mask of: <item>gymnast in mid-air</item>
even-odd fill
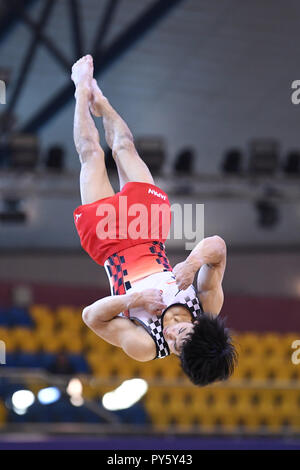
[[[166,254],[164,244],[169,232],[171,220],[170,204],[166,193],[156,186],[149,169],[137,153],[132,134],[124,121],[104,96],[93,77],[93,58],[87,54],[72,66],[72,79],[75,85],[74,143],[81,162],[80,181],[81,205],[74,210],[74,221],[83,247],[94,261],[105,268],[110,283],[111,295],[98,300],[83,309],[83,322],[101,338],[111,344],[122,349],[130,357],[138,361],[148,361],[174,354],[179,357],[183,371],[195,385],[204,386],[215,381],[227,380],[233,372],[236,362],[236,351],[229,331],[219,316],[224,298],[222,282],[226,264],[226,244],[220,236],[207,237],[197,244],[185,260],[172,268]],[[92,115],[102,118],[107,144],[110,148],[118,170],[120,191],[115,194],[108,177],[104,154]],[[197,288],[192,284],[197,273]]]

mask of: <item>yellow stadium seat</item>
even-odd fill
[[[83,381],[83,386],[82,395],[84,399],[90,400],[94,400],[99,398],[99,394],[97,388],[91,384],[89,383],[84,383]]]
[[[60,339],[59,335],[56,335],[55,332],[44,330],[38,330],[36,333],[37,342],[39,349],[51,353],[55,353],[62,349],[61,339]]]
[[[128,378],[129,372],[123,372],[126,370],[126,362],[120,363],[120,361],[114,361],[110,359],[104,359],[99,353],[91,352],[86,355],[88,363],[91,368],[93,374],[98,377],[104,379],[118,379],[123,380]]]
[[[168,359],[156,359],[145,363],[141,363],[140,367],[140,376],[146,379],[151,380],[173,380],[177,378],[178,369],[178,365],[173,361],[168,361]]]
[[[122,357],[121,363],[125,367],[123,370],[122,366],[118,365],[117,355],[113,362],[115,364],[114,366],[114,370],[117,371],[121,367],[122,369],[121,374],[122,372],[122,377],[126,378],[142,378],[147,380],[147,377],[145,375],[145,370],[144,365],[145,367],[146,363],[135,361],[125,356]]]
[[[163,410],[159,408],[157,409],[153,409],[150,414],[150,418],[152,423],[152,425],[156,431],[164,431],[169,428],[170,424],[170,420],[168,414]]]
[[[15,348],[16,348],[25,352],[31,353],[35,353],[39,349],[39,345],[37,337],[35,331],[30,329],[21,327],[18,327],[13,329],[12,328],[11,333],[13,334],[15,342]]]
[[[255,401],[255,391],[245,388],[239,388],[233,391],[229,399],[232,403],[231,409],[231,413],[227,413],[226,422],[228,427],[241,427],[247,428],[253,431],[257,430],[260,426],[260,420],[257,406],[259,405]]]
[[[112,368],[111,364],[105,361],[101,361],[99,365],[95,375],[99,378],[109,380],[120,380],[119,376],[116,370],[117,369]]]
[[[300,330],[298,334],[297,332],[283,335],[282,336],[282,347],[286,362],[289,363],[291,362],[291,358],[294,351],[295,351],[292,347],[293,342],[300,339]]]
[[[186,406],[184,398],[184,394],[185,390],[183,388],[179,387],[164,387],[162,394],[161,400],[164,405],[166,404],[170,409],[176,410],[176,408],[184,407]]]
[[[274,432],[278,432],[286,428],[292,428],[297,420],[295,422],[295,417],[299,416],[300,410],[300,406],[298,403],[298,398],[300,398],[300,392],[297,390],[270,390],[266,391],[263,391],[263,395],[265,395],[270,403],[271,411],[265,415],[265,420],[269,429]]]
[[[299,432],[300,430],[300,390],[294,389],[281,390],[273,391],[273,398],[272,403],[273,413],[269,417],[269,422],[270,427],[276,431],[288,429]]]
[[[97,352],[92,352],[89,352],[86,356],[87,361],[92,371],[92,372],[96,372],[100,367],[101,362],[101,358]]]
[[[114,347],[95,334],[93,331],[86,327],[80,330],[83,343],[85,350],[98,352],[101,354],[108,352],[110,352]]]
[[[88,349],[92,349],[96,343],[97,344],[99,342],[99,338],[93,331],[88,328],[86,328],[83,332],[82,336],[85,348]]]
[[[51,336],[47,342],[47,343],[45,346],[45,350],[50,353],[55,353],[59,352],[62,348],[62,345],[59,338],[55,336]]]
[[[239,362],[233,373],[232,379],[245,380],[263,380],[265,376],[264,364],[255,356],[250,355],[247,357],[240,358]]]
[[[93,351],[98,353],[100,356],[106,359],[108,358],[108,359],[114,355],[118,352],[118,348],[108,343],[101,338],[97,337],[97,342],[94,344]]]
[[[275,333],[268,333],[262,336],[262,361],[265,363],[272,363],[281,361],[282,363],[285,359],[284,344],[282,340],[282,335]]]
[[[24,352],[29,353],[37,353],[39,350],[39,343],[37,338],[35,334],[35,332],[28,332],[24,338],[21,343],[22,349]]]
[[[158,430],[163,430],[169,427],[171,421],[174,420],[174,409],[170,408],[170,402],[172,394],[175,391],[169,387],[159,387],[161,386],[153,387],[151,385],[148,391],[144,398],[145,406],[149,414],[151,420],[154,426]]]
[[[276,380],[280,377],[284,367],[284,363],[281,358],[274,359],[270,359],[267,361],[259,360],[259,358],[249,357],[240,360],[238,365],[233,374],[232,379],[245,380],[251,381],[252,380],[264,381],[271,380]]]
[[[5,351],[9,353],[14,351],[16,346],[15,336],[13,335],[12,330],[8,328],[0,327],[0,340],[4,341],[5,345]]]
[[[256,390],[249,391],[249,397],[252,404],[252,412],[250,413],[242,412],[246,424],[249,429],[253,431],[259,427],[263,427],[267,429],[271,432],[278,432],[286,425],[291,426],[294,420],[295,413],[297,416],[297,411],[292,404],[289,394],[291,392],[287,390],[282,391],[274,389],[258,389]]]
[[[7,409],[2,401],[0,401],[0,427],[1,427],[5,426],[7,419],[8,410]]]
[[[272,361],[271,359],[268,361],[264,361],[264,379],[266,380],[283,381],[290,380],[289,377],[289,373],[286,364],[283,359],[283,357],[279,357],[277,359],[275,358],[274,357]]]
[[[273,389],[238,389],[234,392],[238,395],[237,406],[232,409],[232,413],[227,414],[229,421],[232,417],[233,424],[240,425],[244,425],[248,430],[253,431],[263,427],[272,432],[278,432],[281,428],[284,422],[292,421],[293,415],[297,414],[295,407],[291,406],[291,401],[287,394],[288,391],[280,391]]]
[[[137,378],[141,376],[136,373],[136,362],[127,357],[121,358],[117,355],[108,358],[106,362],[110,370],[109,375],[120,380],[125,380],[133,378]]]
[[[72,327],[74,327],[74,329],[78,329],[77,330],[82,332],[84,328],[88,328],[87,327],[82,320],[81,314],[79,317],[78,315],[76,311],[75,310],[73,317],[72,323]]]
[[[176,388],[172,387],[170,394],[166,394],[167,400],[164,404],[164,408],[168,409],[168,410],[173,422],[176,421],[178,427],[182,430],[186,430],[192,427],[195,429],[203,424],[205,414],[207,415],[212,408],[209,404],[209,408],[206,403],[202,402],[192,390],[186,387],[182,388]]]
[[[37,327],[40,328],[38,327],[47,328],[45,327],[51,328],[54,326],[55,320],[55,316],[53,311],[48,307],[44,305],[32,305],[30,308],[30,313],[35,322]]]
[[[74,309],[72,306],[66,305],[60,305],[60,306],[56,308],[55,314],[57,317],[58,318],[65,318],[66,320],[67,321],[73,317],[74,313]]]
[[[230,408],[235,411],[240,410],[248,410],[251,412],[256,405],[255,396],[256,390],[249,388],[243,387],[239,387],[235,389],[230,389],[224,393],[224,399]]]
[[[153,408],[158,407],[156,408],[162,407],[166,405],[166,402],[168,402],[169,396],[172,392],[172,390],[163,386],[151,386],[151,384],[145,396],[145,403],[151,407]]]
[[[81,314],[78,318],[77,311],[72,307],[60,306],[55,313],[56,328],[61,329],[67,329],[70,331],[78,331],[81,329],[82,323],[82,319]]]
[[[176,407],[176,401],[181,404],[178,406],[179,416],[179,422],[185,429],[189,426],[193,426],[193,428],[204,427],[205,431],[209,431],[213,428],[216,417],[216,397],[215,390],[210,387],[199,389],[191,386],[182,388],[173,404],[175,411]]]
[[[158,401],[157,394],[158,394],[157,389],[152,386],[150,386],[145,396],[145,404],[151,408],[156,406],[157,399]]]
[[[208,431],[220,426],[223,428],[225,425],[225,420],[228,414],[232,415],[232,411],[229,406],[226,397],[225,390],[220,388],[208,387],[196,395],[191,394],[190,400],[185,406],[185,412],[188,416],[184,418],[186,424],[190,423],[190,424],[204,427],[204,429]]]
[[[294,382],[299,384],[300,380],[300,364],[293,364],[293,362],[291,361],[285,364],[282,370],[282,374],[286,380],[292,382],[290,383],[294,383]]]
[[[69,353],[74,354],[78,354],[82,353],[83,349],[83,343],[80,337],[81,336],[77,336],[73,338],[72,341],[69,341],[67,346],[66,348]]]
[[[241,423],[245,414],[249,413],[250,406],[249,404],[248,395],[244,393],[242,389],[236,388],[231,389],[229,388],[222,388],[220,387],[214,391],[214,397],[213,406],[211,406],[203,413],[209,415],[204,418],[204,423],[210,426],[210,429],[213,425],[215,429],[219,429],[230,432],[236,430]]]
[[[153,362],[155,361],[151,361],[143,363],[138,363],[137,361],[131,360],[132,366],[132,373],[137,377],[143,378],[143,379],[151,381],[155,375],[156,371],[153,367]]]
[[[66,350],[71,353],[78,353],[82,351],[83,345],[81,338],[81,337],[77,331],[73,331],[66,329],[62,330],[57,331],[55,335],[60,345],[60,347]]]
[[[182,387],[158,387],[150,387],[145,399],[145,406],[152,420],[157,428],[163,430],[170,426],[183,430],[200,429],[204,432],[212,432],[221,429],[230,432],[238,430],[240,427],[251,432],[256,432],[262,429],[266,429],[270,432],[281,432],[284,426],[295,430],[300,428],[300,390],[288,390],[241,388],[233,388],[218,386],[212,386],[201,389]]]
[[[182,371],[178,358],[172,357],[165,359],[161,360],[163,367],[162,372],[163,370],[163,378],[166,380],[175,380],[183,376],[185,377],[185,375]]]
[[[98,384],[96,381],[95,384],[91,384],[93,385],[95,389],[96,399],[102,402],[102,399],[105,394],[114,390],[120,384],[116,384],[112,385],[113,384],[108,385]]]
[[[257,357],[261,356],[262,350],[262,343],[260,335],[253,333],[245,333],[240,335],[239,335],[237,344],[238,344],[241,358],[242,357]]]

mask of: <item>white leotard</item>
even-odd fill
[[[197,318],[203,311],[195,290],[194,286],[190,285],[187,289],[183,290],[178,289],[175,278],[172,271],[168,271],[150,275],[145,278],[135,282],[127,292],[140,292],[150,288],[155,288],[163,291],[163,300],[167,307],[161,316],[152,315],[141,308],[133,308],[126,312],[119,313],[119,316],[128,318],[136,321],[142,325],[151,336],[155,342],[157,350],[157,358],[162,358],[170,354],[168,345],[163,335],[163,317],[166,311],[171,305],[180,304],[184,305],[190,312],[193,319]]]

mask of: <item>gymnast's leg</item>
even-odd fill
[[[99,135],[93,119],[90,113],[89,106],[92,94],[93,61],[91,56],[87,55],[78,60],[72,67],[72,79],[76,88],[75,94],[76,102],[74,118],[74,140],[76,149],[79,155],[81,164],[80,181],[80,188],[82,204],[88,204],[104,198],[115,195],[109,180],[105,164],[104,153],[100,145]]]
[[[128,182],[142,182],[154,184],[152,176],[147,166],[140,157],[137,152],[134,144],[133,137],[127,125],[117,112],[112,107],[106,97],[104,97],[97,84],[95,78],[92,82],[92,91],[91,110],[94,115],[98,116],[102,116],[105,133],[105,137],[108,145],[112,150],[113,157],[116,163],[118,171],[120,183],[120,190]]]

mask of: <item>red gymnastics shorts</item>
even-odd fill
[[[113,254],[144,243],[153,242],[164,243],[169,233],[171,222],[171,212],[168,197],[160,188],[151,184],[136,182],[128,182],[122,190],[113,196],[77,207],[74,212],[74,220],[80,239],[83,248],[95,262],[103,266],[106,260]]]

